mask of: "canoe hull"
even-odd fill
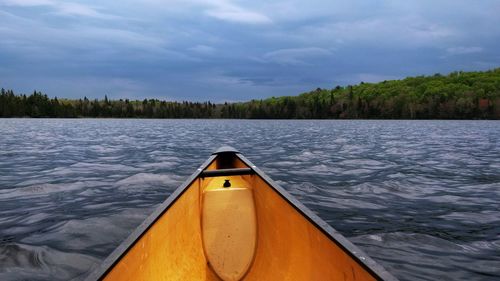
[[[202,202],[203,191],[214,178],[203,178],[203,171],[208,171],[232,168],[252,168],[253,174],[227,176],[223,178],[246,181],[252,190],[257,223],[257,234],[255,252],[251,265],[241,280],[396,280],[393,276],[299,202],[273,181],[241,154],[221,152],[212,156],[143,223],[94,273],[89,276],[88,280],[221,280],[212,267],[203,250],[203,234],[201,224],[203,207]]]

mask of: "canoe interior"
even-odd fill
[[[253,193],[257,223],[257,239],[255,253],[252,263],[242,280],[380,280],[380,277],[343,248],[294,206],[258,173],[250,175],[203,178],[198,176],[193,180],[153,224],[112,263],[112,267],[97,279],[108,280],[221,280],[213,271],[204,253],[201,229],[201,196],[204,189],[215,184],[220,184],[228,178],[234,186],[243,183],[251,188]],[[202,168],[209,170],[229,168],[247,168],[252,164],[238,154],[212,156],[212,161]]]

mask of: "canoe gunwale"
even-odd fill
[[[205,162],[164,201],[155,209],[153,213],[146,218],[108,257],[89,275],[85,279],[86,281],[97,280],[102,280],[120,260],[124,256],[125,256],[148,230],[154,225],[157,220],[161,218],[164,213],[168,211],[171,206],[177,201],[193,182],[199,178],[201,174],[217,157],[217,155],[211,155]]]
[[[373,276],[378,280],[391,281],[397,281],[398,279],[388,272],[385,268],[380,265],[336,230],[299,201],[257,167],[253,163],[240,153],[234,155],[247,165],[259,176],[277,193],[300,213],[310,222],[319,229],[333,242],[347,253],[352,258],[356,261]]]
[[[220,154],[232,154],[250,168],[252,175],[257,175],[296,210],[311,223],[367,271],[377,280],[383,280],[398,281],[395,277],[387,271],[346,238],[299,201],[257,167],[249,160],[239,152],[225,151],[220,151],[213,154],[190,176],[163,202],[146,219],[101,263],[84,279],[88,281],[95,280],[102,280],[113,268],[133,247],[140,239],[169,209],[197,179],[202,178],[204,170],[212,164]]]

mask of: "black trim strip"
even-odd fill
[[[399,281],[384,268],[376,262],[346,238],[299,201],[274,181],[244,156],[240,154],[235,154],[239,159],[254,170],[256,174],[260,177],[276,192],[314,225],[319,229],[333,242],[338,246],[373,276],[378,280],[385,281]]]
[[[254,171],[250,168],[234,168],[230,169],[225,169],[211,170],[207,170],[203,171],[200,175],[202,178],[207,177],[229,176],[236,175],[247,175],[254,174]]]

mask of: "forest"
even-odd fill
[[[79,118],[83,117],[100,118],[227,118],[250,119],[500,119],[500,68],[491,70],[480,72],[453,72],[447,75],[436,74],[429,76],[419,76],[376,83],[366,83],[362,82],[357,85],[337,86],[331,89],[318,89],[295,96],[287,96],[233,103],[189,102],[166,101],[155,99],[133,100],[123,99],[111,100],[106,96],[102,99],[81,99],[49,98],[46,94],[36,91],[29,95],[15,93],[11,90],[0,89],[0,117],[18,117]]]

